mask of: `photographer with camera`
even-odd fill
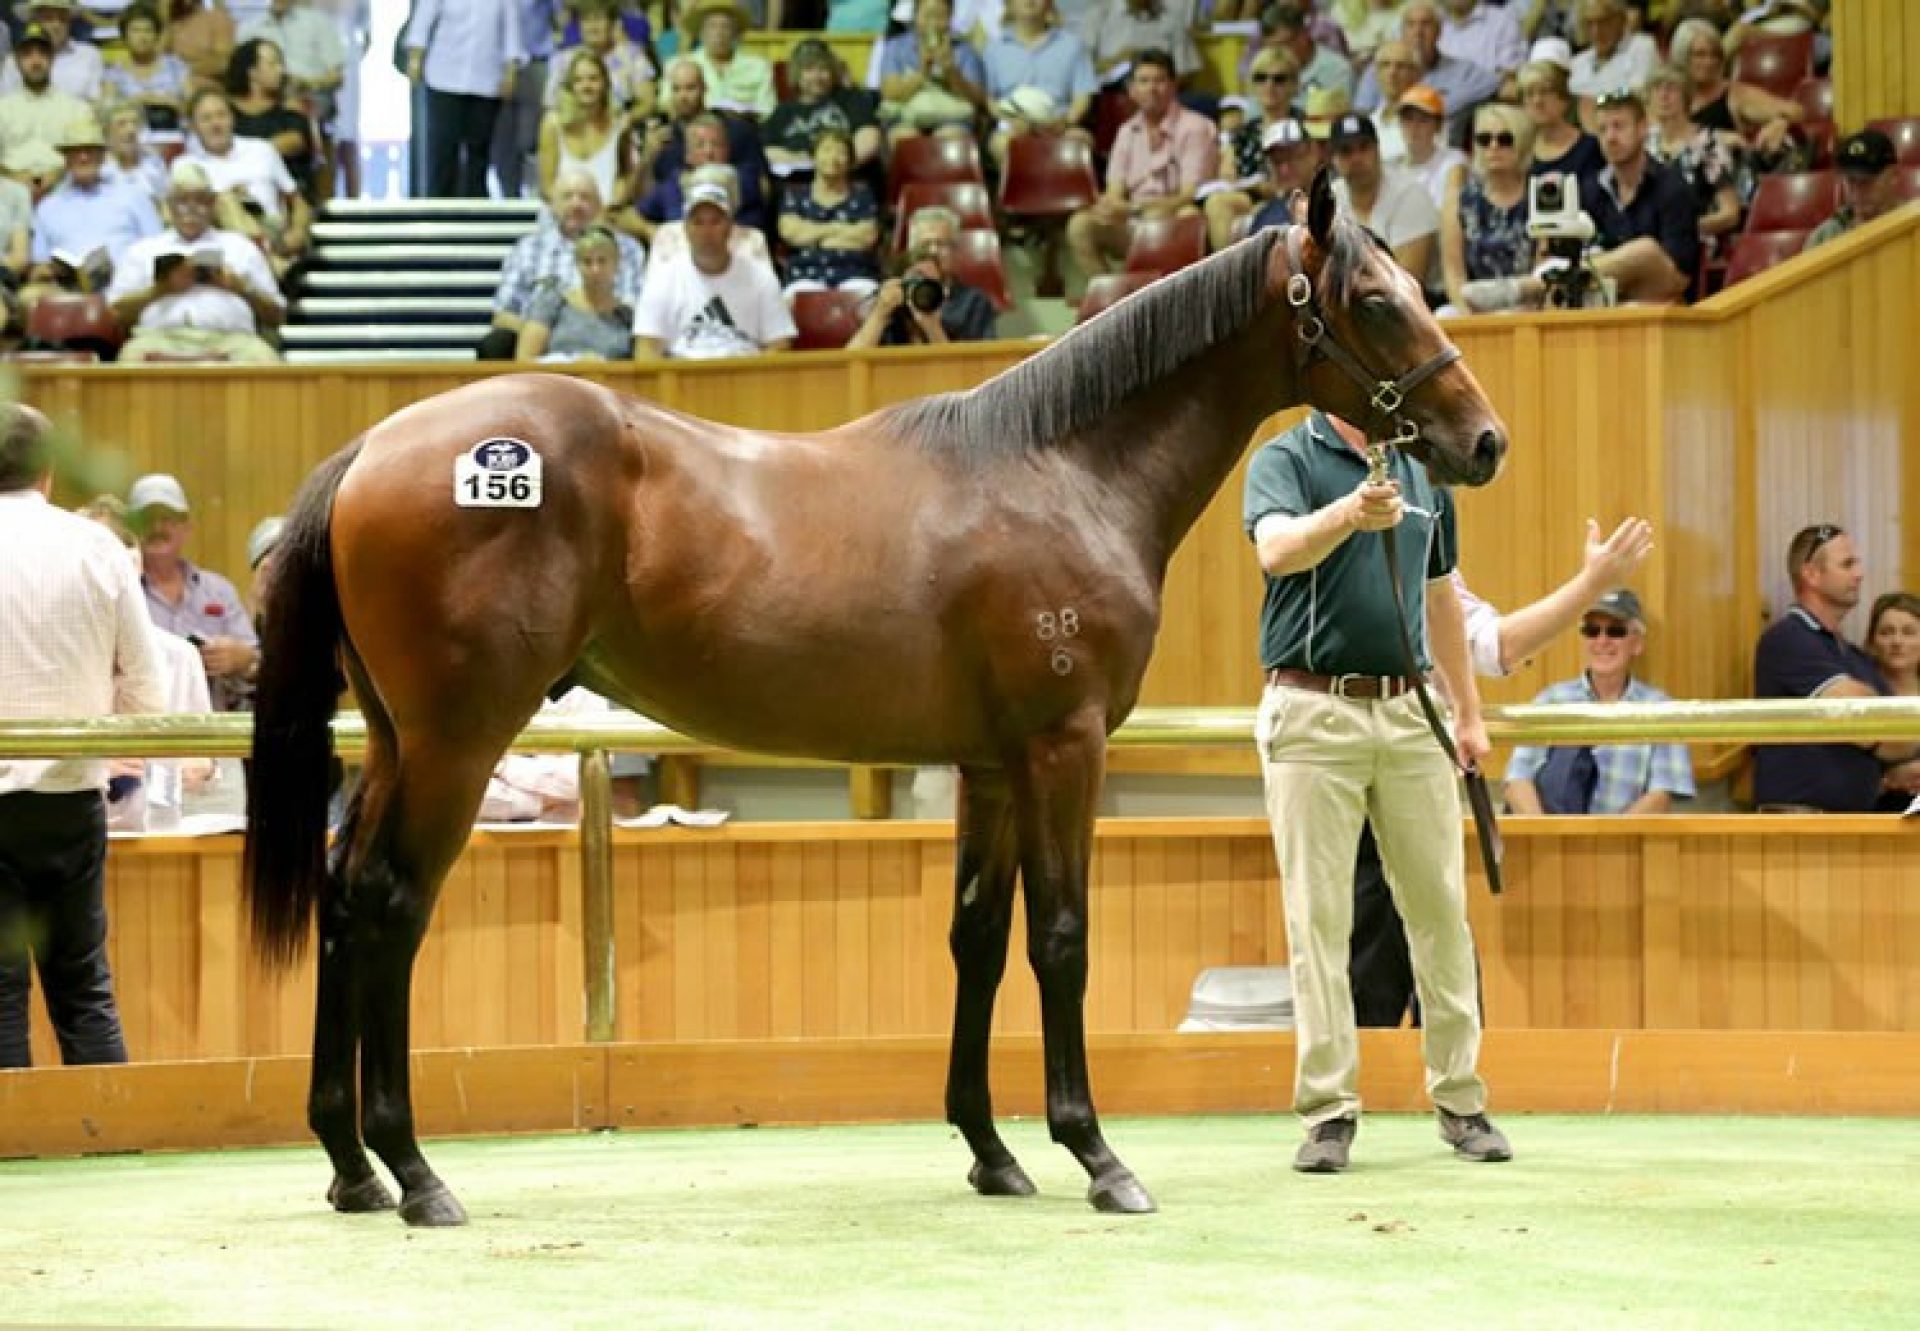
[[[909,220],[907,266],[900,276],[883,282],[861,327],[848,342],[849,349],[989,340],[996,336],[994,307],[981,291],[954,278],[950,269],[953,242],[960,229],[958,215],[948,208],[936,206],[918,209]]]

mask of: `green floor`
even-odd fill
[[[1496,1327],[1913,1327],[1920,1318],[1920,1121],[1507,1117],[1519,1160],[1503,1167],[1454,1162],[1423,1118],[1376,1116],[1365,1122],[1348,1176],[1300,1178],[1286,1168],[1295,1137],[1291,1122],[1249,1118],[1115,1121],[1109,1136],[1159,1198],[1160,1215],[1109,1219],[1084,1207],[1078,1171],[1034,1123],[1011,1124],[1007,1136],[1044,1191],[1039,1199],[988,1202],[964,1190],[964,1147],[943,1127],[678,1132],[437,1143],[431,1155],[474,1216],[465,1230],[409,1233],[393,1216],[337,1217],[320,1204],[325,1168],[317,1149],[0,1164],[0,1321],[308,1326],[611,1327],[812,1325],[887,1328],[1107,1326]]]

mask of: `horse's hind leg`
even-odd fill
[[[958,978],[946,1100],[947,1120],[962,1131],[975,1157],[968,1181],[981,1194],[1026,1196],[1036,1189],[1001,1140],[993,1123],[989,1086],[988,1057],[992,1012],[1006,963],[1018,849],[1004,773],[968,770],[961,773],[955,900],[950,946]]]
[[[309,1123],[334,1165],[334,1177],[326,1198],[336,1210],[351,1213],[393,1209],[395,1200],[375,1172],[360,1141],[357,1086],[359,1034],[348,910],[344,889],[345,867],[357,826],[360,798],[358,793],[340,832],[329,868],[330,887],[318,910],[319,940],[313,1054],[308,1111]]]
[[[1104,759],[1105,735],[1099,714],[1085,714],[1060,731],[1032,739],[1014,775],[1023,882],[1027,908],[1029,958],[1040,987],[1050,1136],[1069,1149],[1090,1175],[1089,1202],[1102,1211],[1137,1213],[1156,1209],[1150,1195],[1105,1143],[1092,1102],[1086,1058],[1084,1008],[1088,968],[1088,883],[1095,807]]]
[[[400,1215],[410,1225],[440,1226],[464,1224],[467,1213],[428,1165],[418,1146],[411,1103],[409,1011],[413,965],[442,882],[467,837],[491,767],[507,738],[420,739],[403,735],[399,763],[388,789],[369,791],[385,795],[380,807],[365,809],[372,827],[365,856],[356,866],[351,884],[350,923],[359,1009],[363,1136],[401,1185]]]

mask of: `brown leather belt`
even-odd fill
[[[1268,684],[1297,688],[1328,694],[1348,700],[1380,700],[1396,698],[1412,691],[1415,683],[1407,677],[1395,675],[1368,675],[1350,674],[1330,675],[1282,668],[1269,670],[1266,677]]]

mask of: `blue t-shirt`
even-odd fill
[[[1753,793],[1756,805],[1783,804],[1803,805],[1831,812],[1874,812],[1881,789],[1881,766],[1874,753],[1855,744],[1755,745]],[[1765,630],[1758,641],[1755,657],[1755,696],[1761,698],[1816,698],[1841,679],[1853,679],[1884,695],[1892,692],[1872,660],[1856,646],[1829,630],[1805,609],[1795,605]]]

